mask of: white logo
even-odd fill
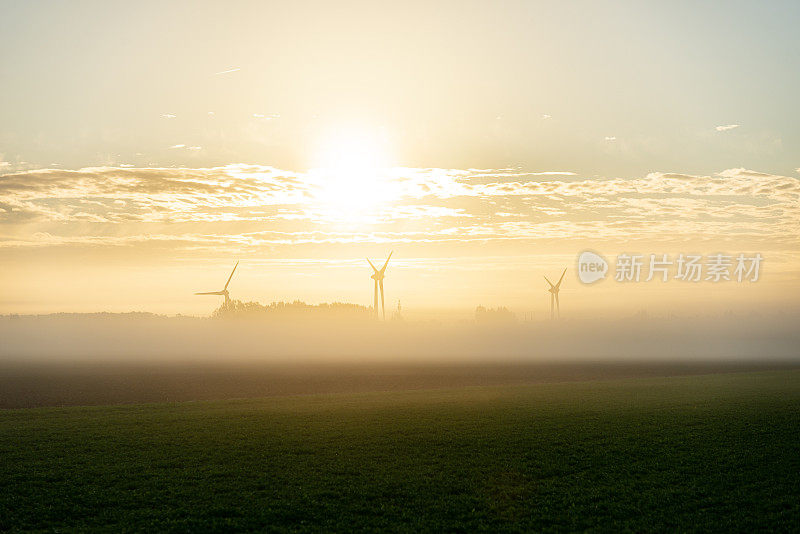
[[[579,255],[578,262],[578,274],[580,281],[586,284],[590,284],[605,278],[608,271],[608,263],[602,256],[590,251],[584,251]]]

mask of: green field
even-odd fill
[[[491,531],[658,530],[800,530],[800,370],[659,378],[394,392],[278,397],[266,399],[95,407],[42,408],[0,411],[0,530],[105,531],[322,530]]]

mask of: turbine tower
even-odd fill
[[[560,319],[560,308],[558,295],[560,289],[560,285],[562,282],[567,269],[565,268],[561,276],[555,286],[546,276],[544,277],[550,286],[548,290],[551,294],[551,320],[555,318],[556,311],[558,312],[558,316]]]
[[[381,309],[382,307],[383,319],[385,320],[384,290],[384,286],[383,282],[386,269],[393,252],[393,250],[380,270],[375,267],[367,257],[367,260],[374,272],[371,277],[374,281],[374,308],[376,319],[378,316],[378,294],[380,288]]]
[[[238,266],[239,261],[237,261],[224,287],[221,291],[195,293],[197,295],[219,295],[224,296],[224,304],[227,308],[230,302],[229,293],[227,289],[230,282],[235,271]]]

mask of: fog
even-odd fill
[[[0,408],[208,400],[302,394],[320,394],[475,386],[489,386],[775,369],[800,366],[797,315],[660,318],[640,316],[623,319],[520,322],[505,310],[478,310],[474,319],[455,322],[407,322],[397,318],[380,323],[358,308],[347,308],[347,314],[329,313],[332,308],[293,306],[291,312],[208,318],[170,317],[147,314],[66,314],[0,317]]]
[[[798,314],[663,318],[642,316],[608,320],[598,319],[522,322],[514,320],[492,321],[464,321],[452,323],[388,321],[380,322],[362,317],[314,317],[292,316],[280,319],[256,317],[234,319],[215,318],[169,317],[145,314],[58,314],[41,316],[0,316],[0,363],[89,362],[263,362],[280,363],[319,362],[451,362],[632,361],[789,361],[800,359],[800,332],[797,328]]]

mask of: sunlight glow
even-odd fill
[[[389,179],[389,161],[387,143],[378,135],[368,131],[352,129],[338,129],[324,136],[319,148],[315,167],[310,171],[316,186],[316,198],[321,208],[328,212],[337,214],[340,218],[350,220],[363,218],[394,197]]]

